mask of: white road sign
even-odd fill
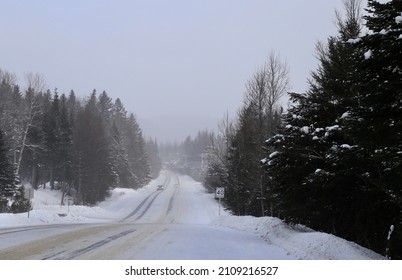
[[[215,197],[218,198],[224,198],[224,193],[225,191],[223,187],[220,187],[216,188],[216,190]]]

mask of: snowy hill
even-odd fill
[[[277,218],[268,217],[258,218],[247,216],[233,216],[224,211],[220,216],[217,211],[210,210],[218,205],[213,195],[205,192],[201,184],[186,176],[180,176],[181,184],[198,189],[196,200],[203,200],[204,209],[196,209],[188,211],[196,211],[198,219],[213,226],[224,227],[246,232],[257,235],[268,243],[279,247],[286,251],[288,255],[298,259],[306,259],[323,260],[340,259],[344,260],[353,259],[384,259],[382,256],[360,246],[332,235],[313,231],[303,226],[290,227]],[[94,207],[71,205],[60,206],[61,194],[57,191],[52,191],[48,189],[41,189],[35,192],[35,196],[33,200],[33,209],[28,217],[27,213],[17,214],[0,214],[0,228],[24,226],[29,225],[73,223],[100,223],[115,222],[126,216],[133,209],[133,205],[138,205],[146,196],[155,191],[157,185],[163,183],[163,175],[142,189],[136,190],[119,188],[114,190],[108,199]]]

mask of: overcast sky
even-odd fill
[[[80,96],[88,96],[95,88],[99,93],[105,90],[113,99],[120,97],[127,109],[138,117],[146,137],[156,137],[160,140],[182,140],[185,136],[206,128],[213,129],[227,110],[233,116],[241,106],[247,80],[264,62],[271,51],[276,51],[289,66],[292,91],[306,91],[309,72],[316,69],[317,61],[313,55],[316,41],[325,41],[329,35],[336,35],[335,18],[335,9],[342,10],[342,0],[202,0],[197,1],[185,0],[125,0],[74,0],[64,1],[0,0],[0,68],[16,74],[20,84],[24,84],[24,76],[26,72],[42,73],[52,91],[56,86],[60,93],[68,93],[72,89]]]

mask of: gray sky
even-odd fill
[[[67,1],[41,0],[0,0],[0,68],[17,74],[20,84],[24,84],[24,74],[28,72],[43,73],[51,90],[57,87],[60,93],[67,93],[72,89],[80,96],[88,96],[94,88],[99,92],[105,91],[114,99],[120,96],[127,110],[137,115],[146,136],[156,137],[160,140],[182,140],[185,136],[207,128],[214,129],[226,111],[233,115],[241,107],[246,80],[263,64],[271,50],[278,52],[282,60],[288,63],[293,91],[305,91],[310,71],[316,69],[317,62],[314,56],[314,48],[317,41],[325,41],[329,35],[336,35],[334,9],[342,10],[342,0],[218,0],[147,0],[139,1],[71,0]]]

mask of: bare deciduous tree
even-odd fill
[[[269,114],[273,114],[274,108],[282,97],[286,94],[290,87],[289,69],[287,63],[281,61],[279,55],[274,52],[271,52],[266,63],[264,67],[267,87],[267,108]]]
[[[25,149],[28,145],[27,141],[27,137],[29,132],[32,127],[35,120],[41,113],[40,103],[38,99],[38,94],[44,92],[46,89],[46,83],[44,78],[42,74],[36,73],[26,73],[25,78],[27,85],[27,89],[23,111],[23,116],[21,120],[22,124],[21,129],[17,134],[16,146],[14,150],[14,161],[16,168],[16,173],[19,174],[21,164],[23,155]]]
[[[253,118],[249,123],[253,125],[254,142],[257,143],[256,150],[252,152],[255,156],[255,161],[264,154],[263,147],[264,141],[275,134],[275,126],[274,115],[281,97],[283,97],[290,88],[289,70],[287,64],[281,61],[279,55],[272,51],[262,68],[255,72],[246,85],[245,107],[252,113],[244,115]],[[259,170],[258,179],[255,183],[260,185],[260,195],[261,211],[263,216],[265,215],[264,200],[265,198],[263,178],[263,171],[256,166],[253,168]]]
[[[272,125],[275,108],[278,104],[281,98],[286,94],[290,87],[289,70],[287,64],[281,61],[279,55],[272,51],[262,68],[255,72],[250,80],[246,83],[246,94],[245,99],[246,107],[251,107],[255,115],[258,119],[257,130],[258,128],[260,141],[264,141],[264,138],[272,135]]]
[[[32,90],[35,94],[46,91],[47,87],[46,81],[42,73],[34,73],[30,72],[25,74],[25,79],[27,88]]]
[[[14,150],[15,155],[15,159],[16,173],[19,174],[21,164],[24,150],[28,146],[27,139],[28,134],[33,125],[36,118],[41,114],[41,110],[38,98],[33,92],[28,92],[25,99],[25,106],[23,114],[22,122],[21,131],[19,131],[17,137],[18,141],[15,142],[16,146]]]

